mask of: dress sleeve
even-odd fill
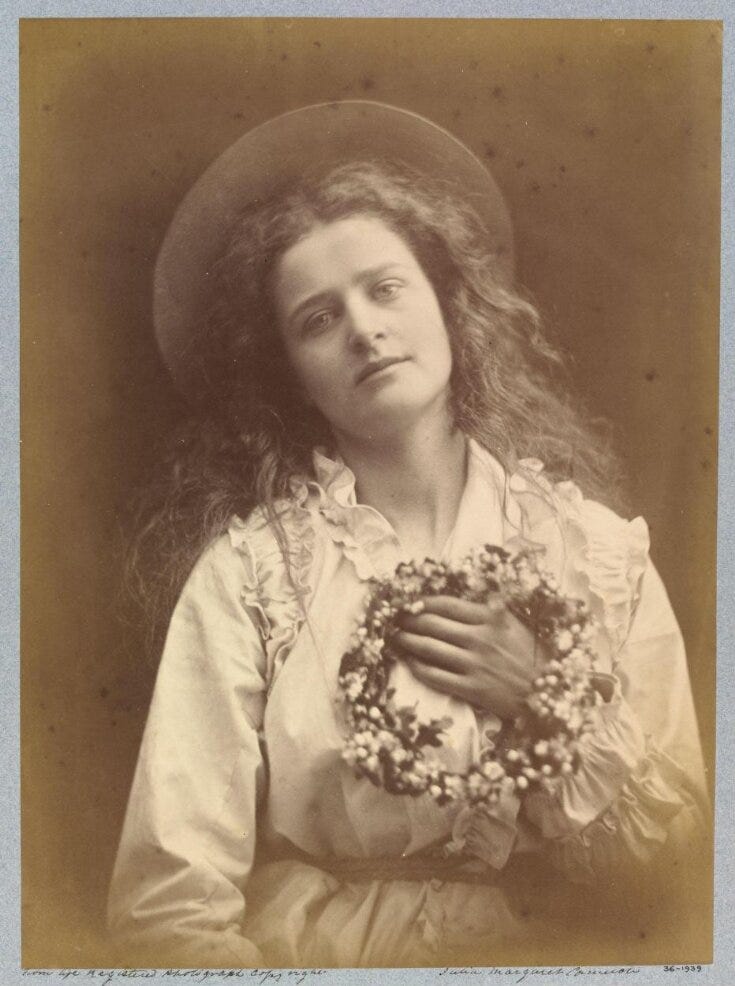
[[[265,660],[263,643],[242,602],[242,560],[225,535],[204,552],[188,580],[175,609],[166,640],[131,791],[109,897],[109,925],[114,937],[134,954],[169,955],[192,966],[253,966],[262,961],[257,949],[240,934],[245,908],[243,890],[253,862],[256,830],[256,806],[265,781],[258,735],[265,705]]]
[[[669,860],[683,859],[703,849],[709,811],[704,769],[682,637],[662,582],[653,564],[648,560],[636,592],[638,603],[626,640],[613,661],[612,698],[599,707],[597,729],[587,737],[583,765],[578,772],[562,782],[552,795],[534,795],[527,800],[526,814],[546,838],[552,861],[573,880],[592,884],[631,865],[651,861],[665,844]]]

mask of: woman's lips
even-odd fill
[[[356,380],[356,384],[360,384],[365,380],[386,368],[407,361],[409,357],[387,357],[367,364],[358,374]]]

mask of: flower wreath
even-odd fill
[[[461,801],[488,806],[495,804],[504,790],[520,796],[537,787],[549,788],[556,777],[574,772],[580,761],[580,737],[592,728],[592,711],[600,699],[592,683],[594,654],[589,643],[595,624],[583,601],[561,596],[554,577],[536,567],[534,554],[525,550],[514,555],[490,544],[468,556],[458,568],[428,559],[420,564],[400,563],[393,577],[373,581],[364,617],[340,665],[339,682],[347,703],[351,733],[341,754],[356,774],[391,793],[417,796],[427,793],[440,805]],[[523,713],[504,727],[465,773],[449,772],[423,748],[442,746],[441,735],[453,722],[448,718],[420,722],[413,706],[396,707],[393,688],[388,687],[390,670],[402,654],[393,641],[398,614],[422,612],[421,597],[447,595],[487,603],[498,593],[507,608],[545,644],[546,657],[525,700]]]

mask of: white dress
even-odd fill
[[[487,948],[534,935],[534,920],[521,917],[503,880],[391,879],[385,874],[345,880],[318,859],[400,859],[452,838],[499,876],[518,859],[542,858],[562,871],[559,882],[609,880],[627,860],[643,860],[664,845],[686,854],[706,828],[707,806],[703,767],[682,639],[660,578],[648,558],[648,529],[641,518],[628,522],[582,495],[570,481],[551,487],[535,459],[509,480],[489,453],[471,441],[468,476],[455,527],[441,556],[456,563],[481,543],[544,546],[544,566],[555,573],[565,593],[586,600],[599,620],[598,668],[613,677],[614,697],[602,707],[581,770],[561,783],[554,795],[530,795],[520,812],[508,805],[496,821],[457,805],[439,809],[429,797],[395,797],[354,776],[339,755],[344,741],[343,705],[336,685],[339,665],[361,612],[371,577],[391,575],[403,555],[397,537],[382,514],[356,502],[354,476],[344,464],[314,452],[315,480],[294,481],[294,502],[280,504],[289,545],[291,580],[273,532],[258,509],[203,552],[179,598],[167,637],[138,761],[110,892],[109,927],[121,941],[163,949],[194,966],[329,966],[444,964],[436,959],[480,942]],[[393,673],[397,704],[417,704],[421,719],[450,715],[453,722],[439,756],[453,769],[465,769],[500,722],[421,684],[400,664]]]

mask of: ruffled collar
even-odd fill
[[[341,457],[330,458],[324,449],[318,448],[313,452],[313,462],[319,499],[319,512],[326,521],[329,534],[334,542],[341,547],[345,555],[354,565],[356,573],[361,580],[385,576],[394,570],[400,556],[400,543],[396,534],[389,522],[378,510],[357,501],[355,475]]]
[[[536,529],[555,519],[554,510],[544,492],[552,487],[545,480],[536,483],[543,466],[536,460],[523,460],[520,472],[509,477],[501,464],[473,439],[468,439],[468,474],[454,527],[441,554],[442,559],[457,562],[481,543],[503,544],[514,549],[524,544],[542,545],[545,541],[538,538]],[[359,579],[388,576],[404,558],[399,539],[389,522],[379,511],[357,500],[355,475],[342,458],[329,456],[322,447],[313,452],[313,463],[316,482],[309,485],[318,495],[318,510],[327,523],[330,536],[352,562]]]

